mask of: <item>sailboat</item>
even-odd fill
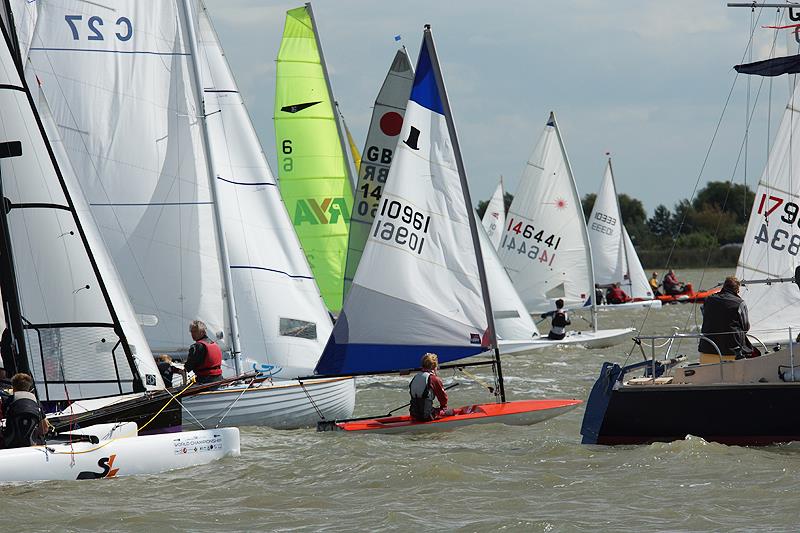
[[[614,309],[636,307],[661,307],[661,302],[653,297],[653,293],[634,247],[622,220],[610,157],[609,157],[602,182],[589,219],[586,224],[591,247],[595,281],[602,289],[618,282],[632,301],[619,304],[610,304],[598,305],[597,309]]]
[[[110,402],[121,396],[139,397],[158,396],[164,386],[121,283],[101,241],[72,169],[59,163],[59,154],[63,151],[53,119],[46,106],[34,106],[34,96],[24,78],[18,45],[11,38],[15,28],[4,4],[0,24],[0,179],[0,192],[5,208],[0,211],[0,282],[4,320],[10,336],[9,353],[4,353],[3,365],[8,373],[23,372],[32,375],[37,399],[51,407],[81,399]],[[156,473],[178,467],[202,464],[230,455],[239,455],[239,431],[233,428],[166,435],[137,436],[141,428],[133,421],[121,427],[117,424],[93,425],[78,431],[64,431],[45,446],[0,450],[0,482],[60,479],[81,479],[119,458],[114,474]],[[185,445],[211,444],[206,449],[176,457],[176,442]],[[160,412],[149,402],[135,414],[155,422]],[[110,469],[94,477],[106,477]]]
[[[555,309],[555,301],[562,298],[566,308],[580,308],[590,301],[592,314],[592,331],[570,331],[559,344],[573,343],[595,348],[612,346],[624,341],[634,330],[630,328],[600,330],[597,326],[596,308],[593,295],[595,285],[590,244],[582,210],[580,199],[555,116],[551,112],[544,130],[527,164],[508,214],[498,252],[500,258],[528,311],[534,314],[546,313]]]
[[[503,180],[501,176],[497,187],[488,204],[482,219],[482,225],[487,235],[495,250],[499,249],[506,217],[505,209]]]
[[[283,37],[277,59],[274,123],[277,148],[280,191],[326,305],[334,315],[341,310],[344,288],[344,279],[351,211],[353,204],[351,169],[348,160],[344,135],[334,107],[334,99],[311,6],[309,2],[305,6],[287,11]]]
[[[27,68],[30,77],[38,79],[53,110],[69,157],[121,275],[152,350],[185,357],[188,341],[188,321],[201,318],[226,355],[222,370],[228,378],[250,373],[245,382],[200,394],[184,402],[184,423],[200,427],[211,425],[267,425],[284,428],[308,426],[322,417],[352,412],[355,391],[352,379],[301,382],[291,379],[313,367],[332,326],[292,229],[224,56],[205,10],[191,0],[163,2],[153,6],[126,0],[114,1],[120,20],[104,40],[89,39],[88,17],[104,17],[99,7],[88,7],[80,2],[40,5]],[[83,19],[70,19],[71,14],[81,12]],[[136,18],[135,29],[124,22]]]
[[[689,351],[696,351],[699,334],[641,337],[643,360],[623,366],[609,362],[604,363],[590,394],[581,429],[584,444],[634,444],[679,440],[693,434],[709,441],[739,445],[760,445],[800,440],[800,414],[789,406],[795,405],[800,397],[800,356],[795,339],[800,330],[800,262],[792,252],[800,248],[800,232],[797,228],[797,215],[800,210],[800,181],[794,178],[795,169],[800,168],[800,123],[796,116],[800,100],[800,86],[795,83],[759,182],[736,272],[742,283],[740,294],[749,308],[751,327],[748,336],[761,355],[757,357],[701,364],[680,357],[680,341],[689,342]],[[655,346],[667,345],[667,353],[656,357]]]
[[[475,405],[455,410],[455,415],[419,423],[406,416],[319,423],[317,428],[364,432],[436,431],[464,425],[491,422],[525,425],[540,422],[578,406],[578,400],[540,400],[506,401],[489,292],[478,234],[478,224],[473,209],[454,125],[430,28],[426,27],[403,124],[374,221],[343,309],[314,373],[319,376],[393,373],[417,368],[424,352],[436,352],[443,363],[494,351],[491,361],[462,365],[491,364],[495,370],[497,403]]]
[[[375,101],[364,150],[365,157],[359,167],[358,182],[354,188],[355,194],[348,245],[345,275],[345,294],[348,293],[363,252],[376,212],[394,155],[402,125],[413,78],[413,66],[404,46],[396,51],[389,69]]]

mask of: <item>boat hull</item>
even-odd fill
[[[606,348],[620,344],[630,339],[635,330],[631,328],[622,328],[592,331],[570,331],[563,340],[550,340],[545,336],[529,340],[499,340],[498,345],[502,355],[526,355],[547,348],[551,348],[564,345],[581,346],[592,349]]]
[[[661,300],[655,299],[650,300],[644,300],[632,301],[620,304],[604,304],[596,306],[598,311],[607,311],[623,309],[646,308],[659,308],[663,306]]]
[[[720,291],[719,287],[705,291],[684,293],[676,295],[657,295],[655,298],[665,304],[670,303],[702,303],[707,297]]]
[[[688,435],[698,436],[705,440],[732,445],[763,445],[800,440],[800,411],[786,407],[800,402],[800,383],[757,383],[690,385],[613,385],[610,380],[612,367],[605,365],[587,403],[581,432],[584,444],[643,444],[681,440]]]
[[[96,479],[156,473],[205,464],[224,457],[240,455],[240,437],[237,427],[170,434],[139,436],[122,436],[107,433],[98,443],[84,442],[62,443],[4,450],[0,450],[0,482],[91,479]],[[93,427],[88,429],[82,434],[93,434]],[[133,427],[133,434],[136,430],[134,424],[127,424]]]
[[[425,422],[414,421],[409,415],[376,418],[372,419],[337,423],[336,428],[351,433],[379,433],[383,434],[440,432],[471,425],[493,423],[501,423],[509,425],[532,425],[560,415],[573,409],[583,402],[580,400],[525,400],[502,403],[481,404],[463,407],[456,410],[464,413]]]
[[[247,426],[265,426],[277,429],[294,429],[315,426],[321,419],[318,409],[326,419],[346,418],[352,416],[355,404],[355,383],[353,378],[303,380],[302,384],[295,380],[270,382],[264,380],[257,386],[248,388],[238,385],[200,393],[183,400],[183,423],[185,428]]]

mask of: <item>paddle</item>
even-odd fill
[[[327,421],[327,420],[317,422],[317,431],[334,431],[338,429],[337,424],[342,423],[368,420],[372,420],[378,418],[382,418],[391,416],[394,413],[399,410],[409,406],[410,402],[405,404],[394,409],[383,415],[362,417]],[[445,392],[460,385],[460,383],[456,382],[444,388]]]

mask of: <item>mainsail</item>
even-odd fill
[[[759,181],[736,271],[737,277],[745,280],[771,278],[793,278],[800,251],[800,178],[795,174],[800,167],[800,152],[796,145],[800,136],[800,121],[798,114],[800,103],[800,85],[795,85],[770,152],[765,169]],[[741,289],[741,294],[748,306],[752,333],[763,341],[789,341],[788,328],[792,328],[793,338],[800,332],[800,294],[795,286],[783,283],[747,285]]]
[[[214,196],[203,146],[200,100],[193,87],[192,59],[184,11],[174,2],[138,2],[134,0],[115,0],[113,18],[104,6],[73,0],[40,6],[34,40],[30,49],[30,73],[40,79],[62,135],[65,147],[103,236],[122,277],[152,350],[185,353],[188,338],[187,325],[192,318],[205,321],[211,332],[229,350],[233,336],[222,265],[222,250],[214,210]]]
[[[5,261],[2,274],[2,287],[5,312],[18,348],[17,369],[31,372],[41,400],[76,400],[163,388],[163,383],[110,259],[107,255],[62,146],[51,114],[43,95],[37,91],[36,103],[12,55],[12,42],[4,22],[0,47],[0,142],[21,141],[21,156],[0,159],[0,174],[6,210],[1,218],[8,240],[2,254]]]
[[[563,299],[567,307],[582,306],[592,292],[593,284],[591,253],[581,203],[554,114],[551,113],[544,130],[524,170],[518,190],[510,207],[498,254],[528,310],[533,313],[546,312],[555,309],[554,300]]]
[[[622,221],[611,162],[609,157],[603,179],[587,224],[589,240],[591,244],[595,281],[601,285],[620,283],[622,289],[631,297],[641,299],[652,299],[653,295],[640,262]]]
[[[280,377],[293,377],[310,374],[332,329],[332,324],[296,235],[236,84],[206,10],[202,6],[198,18],[207,129],[210,138],[211,160],[215,176],[225,238],[229,254],[244,370],[256,370]]]
[[[426,28],[400,138],[368,239],[344,307],[316,370],[316,374],[369,373],[418,367],[421,355],[428,351],[436,351],[441,362],[463,358],[483,352],[496,344],[476,224],[449,106],[430,31]]]
[[[501,176],[500,180],[496,189],[488,204],[482,219],[482,224],[487,235],[495,250],[499,249],[506,217],[505,210],[503,181]]]
[[[327,306],[335,314],[341,309],[344,288],[343,284],[352,202],[351,178],[345,143],[334,109],[334,102],[310,4],[288,11],[277,62],[274,120],[281,194]]]
[[[354,207],[352,212],[345,279],[345,295],[349,291],[350,285],[359,263],[369,234],[394,155],[403,123],[403,119],[413,79],[413,69],[405,47],[397,51],[375,102],[364,150],[364,158],[359,168],[358,181],[354,189]]]

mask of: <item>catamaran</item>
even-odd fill
[[[498,254],[524,304],[530,313],[537,315],[555,310],[555,300],[562,299],[567,308],[579,308],[589,302],[592,315],[592,331],[571,331],[557,344],[578,344],[593,348],[613,346],[627,339],[634,330],[630,328],[599,330],[597,324],[596,303],[592,297],[595,284],[590,243],[579,196],[555,115],[551,113],[544,130],[527,164],[507,217]]]
[[[496,379],[495,393],[498,403],[474,405],[454,410],[456,414],[428,422],[416,422],[408,416],[386,417],[354,421],[329,421],[318,424],[318,428],[378,432],[435,431],[463,425],[493,422],[524,425],[540,422],[578,406],[578,400],[542,400],[506,401],[501,365],[487,280],[479,239],[477,218],[473,210],[455,128],[430,28],[426,27],[403,124],[375,218],[342,311],[314,373],[319,376],[393,373],[417,368],[424,352],[436,352],[442,363],[493,352],[493,360],[459,365],[492,364]]]
[[[603,289],[617,282],[632,300],[624,303],[597,305],[597,309],[615,309],[635,307],[661,307],[661,302],[655,298],[632,242],[622,220],[611,161],[609,157],[603,179],[590,216],[586,224],[592,252],[593,269],[595,282]]]
[[[170,402],[140,327],[95,226],[71,167],[64,162],[58,131],[41,92],[37,92],[38,106],[24,76],[7,4],[2,6],[0,59],[0,193],[6,207],[0,211],[0,292],[11,345],[3,361],[7,373],[24,372],[32,375],[38,400],[51,409],[82,398],[105,406],[122,396],[139,399],[135,407],[117,414],[148,419],[140,428],[136,423],[93,425],[78,431],[63,431],[44,446],[0,450],[0,482],[61,479],[76,479],[159,472],[180,467],[207,463],[225,456],[239,454],[239,429],[209,430],[164,435],[138,436],[138,432],[151,423],[156,428],[172,417],[158,417]],[[192,447],[184,451],[175,444]]]
[[[227,356],[222,368],[226,378],[250,374],[243,382],[196,395],[184,402],[184,422],[198,427],[222,425],[266,425],[283,428],[310,426],[322,416],[344,416],[354,408],[354,381],[345,379],[300,382],[291,378],[307,374],[316,362],[332,325],[287,215],[206,10],[193,0],[174,0],[151,5],[131,0],[113,0],[116,19],[100,23],[107,16],[101,7],[70,0],[59,4],[39,4],[26,70],[30,78],[38,80],[53,111],[71,164],[75,167],[94,216],[115,261],[152,350],[185,358],[191,319],[202,319]]]

